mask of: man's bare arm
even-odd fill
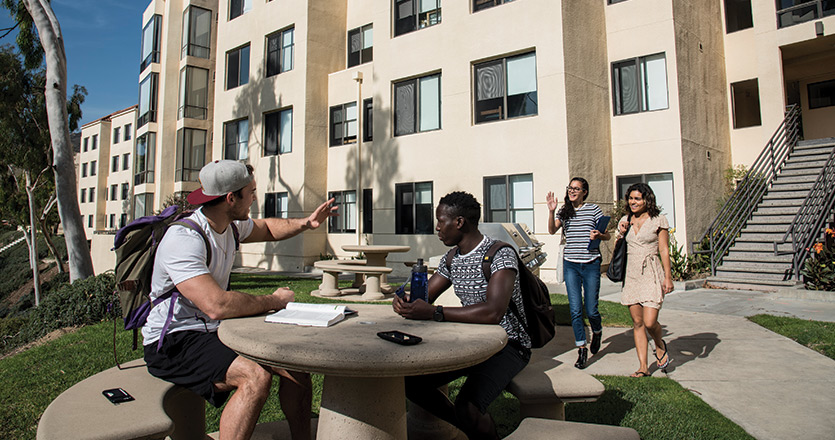
[[[236,291],[225,291],[218,285],[210,274],[204,274],[189,279],[176,285],[178,291],[204,313],[215,320],[260,314],[272,310],[278,310],[284,308],[288,302],[293,301],[294,297],[294,292],[286,288],[280,288],[270,295],[256,296]]]
[[[309,217],[287,219],[277,218],[253,219],[254,225],[252,232],[243,242],[249,243],[252,242],[275,241],[288,239],[304,231],[317,228],[326,221],[329,217],[337,215],[336,211],[337,207],[332,206],[334,200],[333,198],[320,205]]]

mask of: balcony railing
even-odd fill
[[[835,1],[831,0],[812,0],[786,8],[777,11],[777,17],[778,27],[782,28],[802,23],[835,14]]]

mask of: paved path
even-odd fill
[[[755,292],[708,289],[676,291],[667,297],[660,318],[673,359],[668,375],[758,439],[835,439],[835,361],[747,320],[744,316],[762,313],[826,321],[835,321],[835,303],[783,297]],[[602,349],[591,360],[586,372],[607,375],[629,375],[638,368],[631,329],[605,327]],[[567,330],[562,330],[564,349],[557,359],[572,364],[576,359],[576,351]],[[619,301],[618,287],[605,280],[601,292],[602,300]],[[652,367],[653,376],[663,377],[664,373]]]

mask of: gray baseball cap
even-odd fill
[[[233,160],[216,160],[205,165],[201,170],[199,174],[199,180],[202,187],[190,193],[187,198],[188,202],[193,205],[201,205],[231,192],[237,191],[247,186],[253,179],[247,168],[243,163]]]

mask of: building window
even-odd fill
[[[817,19],[835,14],[835,2],[828,0],[814,0],[810,1],[800,0],[776,0],[777,15],[779,27],[781,28]]]
[[[726,27],[726,33],[730,34],[737,31],[753,27],[753,22],[751,4],[751,0],[724,0]]]
[[[132,126],[132,124],[126,124],[124,127],[124,141],[126,141],[130,140],[132,136],[131,132]]]
[[[395,234],[433,234],[434,221],[433,218],[434,215],[432,201],[432,182],[422,182],[420,183],[407,183],[395,185],[395,195],[396,199],[395,206],[396,210],[395,229]]]
[[[87,152],[88,150],[88,145],[89,137],[85,137],[83,141],[83,152]]]
[[[407,33],[420,29],[441,23],[441,0],[394,0],[395,4],[394,10],[395,32],[395,36],[401,35]]]
[[[538,103],[536,69],[536,56],[535,52],[504,58],[474,65],[475,89],[475,123],[486,122],[538,114]]]
[[[80,203],[84,203],[87,201],[86,196],[86,188],[81,188],[80,191]]]
[[[645,183],[651,187],[656,198],[656,203],[662,214],[666,216],[669,222],[671,228],[675,228],[675,209],[674,198],[673,173],[658,173],[656,174],[647,174],[623,176],[618,176],[617,180],[618,200],[624,200],[628,187],[636,183]]]
[[[473,13],[481,10],[486,9],[503,4],[508,3],[514,0],[473,0]]]
[[[288,206],[288,192],[280,192],[278,193],[269,193],[265,194],[264,218],[268,218],[272,217],[279,218],[288,218],[289,209]]]
[[[115,144],[120,142],[120,127],[117,127],[113,128],[113,144]]]
[[[807,89],[809,101],[809,108],[814,109],[832,106],[835,106],[835,79],[808,84]]]
[[[265,142],[264,156],[268,156],[292,152],[292,131],[293,115],[292,108],[264,114],[264,120],[265,132],[264,136]]]
[[[488,177],[484,179],[484,222],[499,222],[524,223],[533,231],[534,225],[533,184],[533,174]]]
[[[181,128],[177,133],[176,165],[175,168],[175,181],[179,182],[186,181],[197,181],[200,169],[205,165],[205,161],[206,131],[202,130],[186,128]]]
[[[96,162],[95,160],[90,162],[90,176],[95,176],[97,173],[97,160]]]
[[[159,63],[160,59],[160,39],[161,23],[162,17],[159,15],[154,15],[143,28],[141,48],[141,57],[140,72],[145,70],[151,63]]]
[[[267,72],[266,76],[268,77],[291,70],[293,67],[294,41],[294,29],[292,28],[286,30],[277,32],[267,37],[267,64],[266,68]]]
[[[110,187],[110,191],[109,200],[113,201],[118,200],[117,198],[118,186],[117,184],[112,184]]]
[[[96,189],[95,187],[91,187],[88,189],[88,193],[89,199],[88,197],[89,202],[96,202],[95,196],[96,194]]]
[[[130,153],[124,153],[122,156],[122,170],[128,170],[129,167]]]
[[[363,221],[362,232],[368,234],[373,233],[373,214],[372,210],[373,204],[373,189],[363,189],[362,210],[362,217]]]
[[[98,145],[98,135],[93,135],[92,138],[91,150],[96,150]]]
[[[230,0],[229,21],[238,17],[251,10],[252,6],[252,0]]]
[[[187,118],[201,119],[205,120],[207,118],[208,96],[208,80],[209,70],[191,66],[187,66],[180,71],[180,91],[178,113],[178,119]]]
[[[81,168],[81,177],[87,177],[87,173],[88,163],[82,163]]]
[[[356,103],[353,102],[331,107],[330,112],[331,139],[330,146],[337,146],[356,142],[357,130],[357,112]]]
[[[357,210],[357,206],[356,191],[353,190],[349,191],[344,191],[328,192],[328,199],[334,198],[333,206],[338,208],[339,215],[328,218],[328,224],[329,232],[334,233],[349,233],[356,232]]]
[[[227,68],[226,89],[229,90],[248,83],[249,73],[249,56],[250,48],[248,44],[244,46],[231,51],[227,52]]]
[[[441,74],[437,74],[394,83],[395,131],[395,136],[440,129],[441,103],[440,88]]]
[[[121,186],[121,200],[125,200],[128,198],[129,194],[129,184],[127,183],[122,183]]]
[[[622,2],[627,0],[608,0],[608,4],[614,4]]]
[[[116,172],[118,169],[119,157],[117,154],[116,156],[112,156],[111,161],[111,172]]]
[[[127,215],[126,213],[122,213],[121,215],[120,213],[119,228],[125,227],[127,220]]]
[[[614,106],[614,114],[619,115],[664,109],[668,108],[668,96],[666,72],[666,62],[665,53],[661,53],[618,62],[612,64],[612,71]]]
[[[148,132],[138,137],[136,141],[135,154],[134,179],[134,185],[137,185],[154,182],[154,173],[156,136],[156,132]]]
[[[92,215],[88,215],[88,228],[93,228],[93,224],[94,216]]]
[[[373,98],[368,98],[363,101],[363,119],[362,123],[363,127],[363,142],[371,142],[373,139]]]
[[[210,59],[210,45],[211,25],[212,11],[194,6],[190,6],[185,10],[183,18],[183,27],[181,59],[187,56],[193,56],[206,59]]]
[[[731,84],[733,123],[735,129],[761,125],[760,101],[758,91],[758,79],[755,78]]]
[[[115,221],[115,214],[109,214],[109,226],[111,229],[115,229],[116,228]]]
[[[154,193],[145,193],[134,196],[134,213],[133,218],[136,219],[146,216],[152,215],[153,213]]]
[[[156,122],[158,73],[151,72],[140,84],[139,103],[138,109],[139,113],[138,122],[138,127],[142,127],[149,122]]]
[[[373,59],[373,26],[371,24],[348,31],[348,46],[347,51],[348,67],[351,67],[372,61]]]
[[[248,140],[249,134],[248,119],[245,118],[240,120],[225,123],[225,140],[224,159],[235,160],[244,160],[248,158]]]

